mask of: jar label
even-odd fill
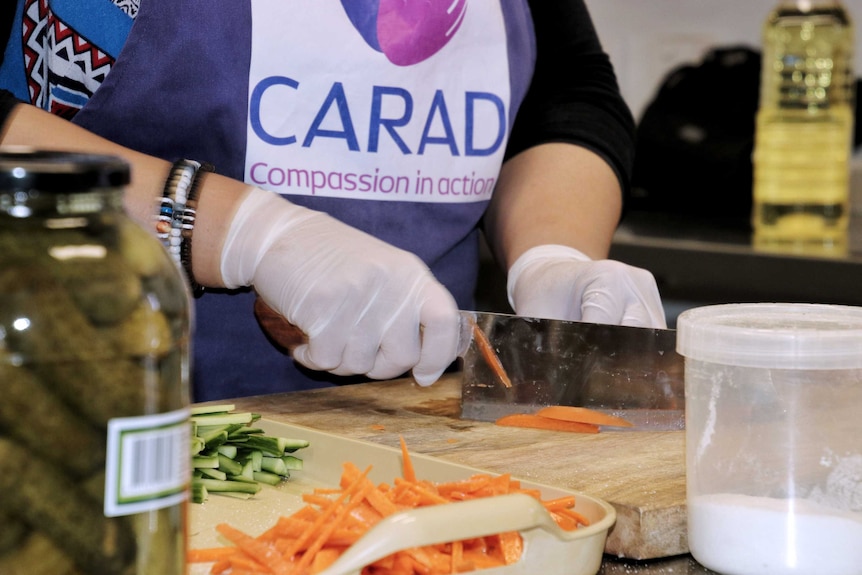
[[[190,465],[190,410],[184,409],[167,413],[135,417],[116,418],[109,421],[108,426],[104,512],[106,518],[156,510],[178,504],[188,497]]]

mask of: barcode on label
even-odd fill
[[[158,509],[178,503],[186,497],[189,478],[190,440],[189,413],[186,409],[171,413],[129,418],[115,418],[108,423],[108,444],[105,497],[105,516],[125,515]]]
[[[178,435],[181,442],[182,436],[175,427],[141,433],[129,433],[123,436],[123,461],[127,464],[121,473],[122,483],[122,496],[129,498],[144,496],[176,486],[182,468],[178,458],[182,445],[177,445]]]

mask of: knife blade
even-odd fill
[[[676,331],[535,318],[505,314],[463,310],[461,314],[461,328],[459,349],[462,383],[461,418],[491,422],[510,413],[528,413],[549,405],[568,405],[588,407],[625,418],[635,425],[630,429],[668,430],[684,428],[683,358],[675,351]],[[288,351],[307,341],[307,336],[258,297],[254,305],[255,316],[272,339]]]
[[[470,315],[485,335],[513,384],[509,389],[501,386],[474,338],[462,355],[462,381],[461,418],[491,422],[510,413],[530,413],[548,405],[566,405],[587,407],[622,417],[634,424],[633,430],[675,430],[684,428],[684,381],[683,359],[676,351],[676,330],[642,328],[547,319],[483,312],[461,312]]]

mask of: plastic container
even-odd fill
[[[158,240],[127,217],[122,204],[123,187],[129,180],[129,166],[115,158],[63,153],[6,150],[0,153],[0,519],[0,573],[81,573],[107,575],[177,575],[184,573],[190,457],[188,362],[190,296],[180,271]]]
[[[852,67],[853,27],[849,14],[841,2],[834,0],[780,0],[768,16],[763,26],[763,52],[759,110],[757,116],[754,156],[753,221],[755,245],[810,251],[846,250],[849,215],[849,161],[852,153],[854,88],[855,80]]]
[[[862,308],[807,304],[731,304],[690,309],[679,315],[677,350],[685,359],[688,542],[692,555],[707,568],[729,575],[799,574],[862,575]]]

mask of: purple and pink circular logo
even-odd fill
[[[394,64],[401,66],[409,66],[425,60],[440,50],[448,43],[460,26],[465,13],[467,0],[341,0],[347,16],[369,46],[382,53]]]

